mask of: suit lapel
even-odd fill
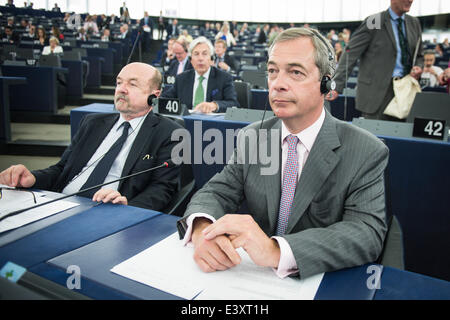
[[[407,15],[405,15],[405,24],[406,34],[408,41],[408,48],[410,52],[409,52],[411,59],[411,65],[412,63],[414,58],[414,54],[417,43],[417,39],[418,40],[416,36],[413,32],[413,30],[411,18]]]
[[[131,170],[136,162],[139,161],[143,149],[148,143],[148,141],[151,141],[155,132],[152,128],[159,123],[159,119],[153,114],[152,110],[147,116],[139,131],[139,132],[134,141],[127,158],[121,175],[122,177],[130,174]],[[124,181],[123,179],[119,185],[119,189]]]
[[[208,102],[212,101],[212,91],[213,83],[215,83],[215,79],[214,79],[216,75],[215,69],[214,67],[210,67],[211,69],[208,79],[207,87],[206,100],[204,100]]]
[[[286,233],[290,232],[298,222],[310,204],[315,195],[319,192],[322,186],[339,161],[339,157],[335,154],[334,149],[340,146],[340,142],[337,136],[335,121],[326,110],[325,120],[313,146],[303,169],[300,179],[297,185],[292,207],[291,215],[288,222]]]
[[[384,20],[385,28],[388,34],[395,51],[397,51],[397,44],[395,38],[395,36],[393,31],[393,27],[390,14],[387,10],[384,14]]]
[[[193,107],[193,94],[195,78],[195,71],[193,70],[191,71],[189,71],[189,75],[186,77],[188,81],[189,82],[185,85],[183,85],[183,89],[182,89],[184,94],[181,96],[186,97],[186,105],[188,109],[192,109]]]
[[[76,159],[73,164],[70,172],[64,185],[71,181],[75,175],[79,174],[83,168],[98,148],[110,131],[113,126],[119,118],[119,114],[115,114],[100,120],[102,122],[93,124],[94,128],[89,128],[89,131],[93,130],[95,134],[86,133],[83,141],[79,141],[76,148],[72,151],[78,155],[73,159]],[[89,143],[86,143],[86,139],[89,139]]]
[[[275,230],[276,226],[279,209],[279,205],[281,196],[281,144],[278,153],[278,158],[279,170],[277,170],[277,174],[271,175],[262,176],[264,182],[267,205],[268,214],[270,230]],[[271,146],[271,138],[270,129],[277,130],[279,131],[278,138],[281,139],[281,120],[278,120],[274,125],[274,126],[268,129],[267,142],[267,146]],[[260,165],[258,169],[262,168]],[[262,145],[259,142],[258,145]]]

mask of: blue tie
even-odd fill
[[[97,165],[85,183],[80,190],[95,186],[103,183],[111,168],[114,161],[117,157],[123,146],[127,138],[130,126],[129,122],[124,122],[122,136],[113,144],[109,150],[103,157]],[[100,188],[98,188],[79,194],[82,196],[92,198],[93,196]]]

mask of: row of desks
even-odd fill
[[[96,299],[179,299],[178,297],[117,275],[109,271],[114,266],[148,248],[176,231],[176,217],[149,210],[127,206],[107,204],[97,205],[88,199],[79,196],[68,199],[81,205],[53,216],[0,235],[0,267],[10,261],[22,266],[31,272],[66,287],[68,279],[71,274],[66,272],[69,266],[78,266],[81,273],[81,289],[73,289],[86,296]],[[316,294],[315,300],[328,299],[450,299],[450,283],[445,281],[410,272],[380,266],[381,274],[379,290],[367,285],[371,273],[369,268],[372,264],[367,265],[326,273]]]
[[[387,170],[390,177],[391,204],[393,213],[398,217],[403,231],[405,254],[405,269],[443,279],[450,280],[450,257],[447,253],[450,247],[450,218],[449,214],[450,202],[448,195],[448,181],[450,181],[450,172],[447,167],[450,162],[450,143],[391,137],[383,137],[390,150],[390,157]],[[235,130],[244,127],[248,123],[225,120],[221,117],[213,117],[197,115],[183,117],[185,125],[192,137],[194,137],[194,124],[198,122],[202,139],[203,133],[209,129],[219,129],[225,138],[227,129]],[[192,165],[197,188],[201,188],[214,174],[221,171],[226,161],[226,150],[222,150],[224,156],[222,163],[209,165],[203,163]],[[71,131],[73,137],[83,116],[92,112],[115,112],[112,105],[102,104],[93,104],[88,106],[73,109],[71,113]],[[203,140],[201,148],[202,152],[210,142]]]

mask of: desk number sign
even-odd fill
[[[413,136],[416,137],[426,138],[440,140],[444,140],[445,130],[445,120],[426,119],[420,118],[415,118],[414,121],[413,132]]]
[[[182,115],[182,109],[181,104],[179,99],[178,99],[159,98],[159,99],[158,105],[159,113],[163,114],[172,115]]]

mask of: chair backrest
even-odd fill
[[[81,58],[81,52],[77,51],[65,51],[64,53],[63,60],[79,61],[83,60]]]
[[[404,253],[403,238],[400,223],[397,218],[393,213],[391,203],[390,178],[388,170],[390,168],[386,168],[384,172],[385,200],[385,205],[387,230],[386,237],[385,237],[381,254],[376,262],[383,265],[392,267],[403,270],[404,268]],[[385,143],[384,139],[380,139]]]
[[[3,63],[3,65],[8,66],[26,66],[26,61],[20,60],[5,60]]]
[[[268,86],[265,72],[260,70],[243,70],[241,76],[242,80],[251,84],[253,88],[268,89]]]
[[[74,48],[73,47],[72,52],[80,52],[82,58],[83,57],[87,57],[88,55],[87,56],[87,52],[86,48]]]
[[[450,123],[450,95],[445,93],[427,92],[420,92],[422,93],[417,93],[411,109],[410,113],[407,118],[407,122],[413,123],[415,118],[436,119],[440,120],[444,120],[448,123]]]
[[[49,54],[51,55],[41,55],[40,59],[39,60],[39,66],[62,67],[61,66],[61,57],[57,55],[55,55]]]
[[[249,82],[234,81],[234,85],[237,95],[237,99],[239,103],[242,108],[251,108],[252,103],[251,86]]]

